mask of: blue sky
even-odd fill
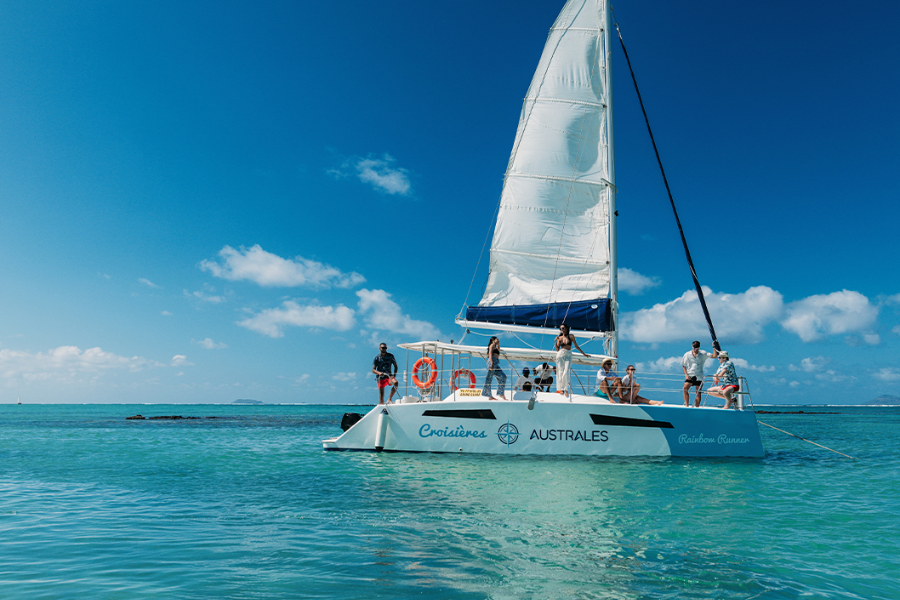
[[[274,402],[367,402],[376,396],[369,372],[377,343],[460,337],[454,321],[474,277],[473,304],[486,276],[486,258],[475,268],[492,221],[521,106],[549,28],[564,2],[211,3],[5,2],[0,15],[0,402],[230,402],[239,397]],[[900,392],[900,282],[895,274],[900,124],[898,113],[900,42],[893,28],[900,16],[896,3],[799,2],[742,4],[694,1],[614,4],[668,174],[720,339],[751,383],[756,403],[858,402]],[[623,56],[614,48],[615,125],[620,248],[623,272],[621,358],[648,371],[670,370],[695,337],[710,345]]]

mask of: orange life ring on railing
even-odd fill
[[[457,378],[461,375],[468,374],[470,384],[469,388],[472,389],[476,388],[476,383],[477,379],[474,373],[466,369],[458,369],[452,374],[451,381],[451,391],[455,391],[460,389],[456,383]]]
[[[414,364],[412,378],[415,385],[421,389],[426,389],[432,387],[437,377],[437,370],[435,361],[430,357],[426,356],[421,358]],[[426,364],[431,368],[431,375],[425,383],[421,382],[418,377],[419,368]]]

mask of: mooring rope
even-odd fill
[[[757,419],[758,423],[765,425],[769,427],[778,431],[797,438],[807,442],[845,457],[850,458],[855,460],[856,458],[848,455],[829,448],[817,443],[813,442],[802,437],[783,430],[763,422]]]

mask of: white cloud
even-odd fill
[[[171,366],[175,367],[188,366],[193,366],[193,364],[188,361],[185,355],[175,355],[171,360]]]
[[[406,335],[418,340],[427,340],[440,339],[442,336],[439,330],[433,325],[427,322],[413,319],[408,315],[403,314],[399,305],[390,299],[391,295],[383,290],[371,290],[363,289],[355,292],[360,299],[358,305],[359,313],[368,328],[377,330]]]
[[[803,358],[799,367],[792,364],[787,368],[792,371],[803,371],[809,373],[820,371],[829,363],[831,359],[821,356],[816,357]]]
[[[871,345],[878,345],[881,343],[881,339],[879,335],[875,333],[869,333],[863,335],[863,339],[866,344]]]
[[[751,365],[747,360],[740,358],[730,358],[738,371],[754,371],[762,373],[775,371],[776,367],[772,366],[758,365]]]
[[[313,327],[345,331],[353,327],[355,323],[353,310],[342,305],[336,307],[315,305],[303,306],[294,301],[289,300],[282,303],[281,308],[267,309],[236,324],[274,338],[283,337],[282,329],[286,326]]]
[[[380,158],[351,158],[346,160],[337,168],[329,169],[328,173],[337,178],[344,178],[354,175],[364,182],[369,184],[377,191],[393,195],[409,195],[411,188],[408,170],[394,166],[397,161],[387,153]]]
[[[900,335],[900,325],[896,325],[898,326],[893,327],[891,331],[896,334]]]
[[[654,374],[673,373],[683,373],[681,365],[682,356],[670,357],[666,358],[662,357],[654,361],[648,362],[639,362],[635,364],[636,370],[640,373]],[[628,365],[619,365],[621,367]]]
[[[138,281],[152,288],[154,288],[159,289],[160,287],[161,286],[157,285],[145,278],[139,278]]]
[[[360,180],[371,185],[377,190],[393,195],[408,195],[411,188],[407,169],[394,167],[395,159],[385,153],[381,159],[364,158],[357,161],[355,167]]]
[[[900,380],[900,369],[894,368],[883,368],[873,374],[873,376],[883,381],[896,381]]]
[[[799,386],[800,384],[800,382],[796,381],[790,381],[788,385],[793,388],[795,388]]]
[[[217,277],[234,281],[239,280],[248,280],[267,287],[281,286],[285,287],[308,286],[319,288],[335,287],[342,288],[353,287],[366,281],[363,276],[356,272],[344,273],[334,267],[298,256],[291,259],[286,259],[265,251],[258,244],[248,249],[241,247],[237,250],[227,245],[218,253],[224,263],[207,260],[200,261],[200,269],[210,272]]]
[[[207,294],[208,293],[199,290],[192,293],[187,290],[184,290],[184,295],[189,298],[196,299],[205,302],[213,303],[215,304],[225,302],[225,298],[223,296]]]
[[[164,310],[164,311],[161,312],[161,315],[166,316],[172,316],[172,313]]]
[[[620,268],[618,271],[618,290],[634,295],[641,295],[646,289],[659,286],[661,282],[655,277],[649,277],[627,268]]]
[[[878,307],[870,303],[867,297],[855,291],[843,290],[825,295],[815,295],[789,304],[786,308],[787,317],[781,322],[783,328],[796,334],[805,342],[817,341],[827,335],[857,332],[868,329],[874,324],[879,311]]]
[[[783,305],[782,294],[766,286],[757,286],[739,294],[718,294],[704,287],[704,295],[719,338],[734,343],[756,343],[763,339],[763,327],[781,316]],[[708,330],[695,290],[690,290],[674,300],[664,304],[657,304],[649,308],[623,314],[620,320],[622,338],[629,341],[646,343],[669,342],[690,339],[700,339]]]
[[[161,367],[161,363],[136,356],[130,358],[103,351],[98,347],[82,350],[75,346],[61,346],[45,352],[33,353],[6,349],[0,350],[0,376],[8,378],[20,377],[29,380],[60,379],[71,379],[84,374],[96,375],[103,371],[122,369],[134,372],[148,368]]]
[[[357,374],[353,372],[337,372],[332,377],[333,380],[343,382],[347,382],[355,380]]]
[[[815,378],[819,380],[828,382],[835,383],[841,382],[849,380],[855,380],[856,377],[837,373],[835,370],[830,369],[822,373],[816,373]]]
[[[220,342],[217,343],[210,338],[206,338],[200,341],[192,340],[192,342],[201,346],[207,349],[223,349],[228,347],[227,344]]]

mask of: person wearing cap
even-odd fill
[[[384,343],[380,343],[380,353],[374,358],[372,371],[376,376],[376,382],[379,393],[379,405],[384,404],[384,389],[389,385],[393,386],[387,403],[392,403],[392,399],[398,388],[398,383],[395,376],[398,369],[397,363],[393,354],[387,352],[387,345]]]
[[[514,387],[514,391],[532,391],[534,383],[530,376],[530,371],[528,367],[525,367],[522,371],[522,375],[518,377],[515,383]]]
[[[604,397],[615,403],[620,401],[615,400],[615,395],[619,395],[621,400],[621,393],[622,381],[618,376],[616,372],[612,371],[613,363],[613,359],[607,359],[602,362],[601,369],[599,369],[597,374],[598,388],[594,395]]]
[[[683,356],[682,365],[685,377],[685,382],[683,388],[684,406],[690,406],[689,397],[690,387],[697,387],[695,402],[695,407],[699,407],[701,400],[701,394],[704,374],[703,367],[705,362],[710,358],[715,358],[718,354],[718,350],[714,350],[713,355],[699,348],[701,345],[699,341],[692,342],[692,350],[688,352]]]
[[[714,387],[709,389],[709,395],[726,399],[725,409],[729,409],[734,402],[734,393],[739,390],[739,381],[733,364],[727,351],[720,351],[718,355],[720,366],[714,377]]]

